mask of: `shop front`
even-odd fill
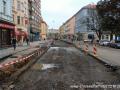
[[[15,28],[14,24],[9,23],[5,22],[1,22],[0,25],[0,48],[8,47],[11,46],[11,40],[14,36],[14,28]]]
[[[28,32],[27,31],[23,31],[22,29],[17,28],[16,30],[15,28],[15,33],[16,39],[18,43],[18,45],[23,45],[23,42],[26,41],[27,37],[28,39]]]
[[[39,41],[40,35],[40,33],[36,31],[31,30],[30,33],[30,40],[31,42],[35,41]]]
[[[19,30],[15,30],[15,34],[17,41],[20,41],[23,37],[23,41],[28,38],[28,32],[26,31],[22,31],[18,29]]]

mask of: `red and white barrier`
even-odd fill
[[[42,51],[44,50],[41,49],[37,50],[33,53],[32,54],[25,57],[20,57],[15,60],[8,62],[0,64],[0,70],[5,71],[9,71],[10,72],[14,71],[17,67],[15,66],[19,65],[18,66],[23,64],[27,62],[26,61],[32,60],[31,59],[32,57],[39,56],[44,52]]]
[[[97,47],[95,43],[93,46],[93,55],[96,56],[97,56]]]
[[[35,54],[32,54],[23,58],[19,58],[16,60],[11,61],[3,64],[0,64],[0,69],[3,68],[8,67],[6,66],[10,66],[23,61],[33,56]]]
[[[84,47],[84,51],[86,55],[88,52],[88,44],[85,44]]]

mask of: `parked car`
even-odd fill
[[[120,48],[120,41],[115,42],[113,43],[114,42],[109,43],[109,46],[115,48]]]
[[[104,46],[109,46],[107,45],[111,42],[107,40],[100,40],[99,43],[99,45]]]

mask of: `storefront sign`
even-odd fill
[[[0,28],[5,28],[10,29],[14,29],[16,27],[6,24],[4,24],[0,23]]]

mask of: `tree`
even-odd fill
[[[79,32],[77,34],[77,40],[81,41],[82,39],[83,41],[83,34]]]
[[[101,17],[99,17],[96,9],[96,7],[93,3],[93,5],[91,5],[88,7],[88,11],[89,17],[87,19],[87,26],[88,30],[92,30],[97,33],[95,34],[97,35],[100,41],[102,32],[101,25]]]
[[[112,40],[112,35],[115,34],[116,36],[120,34],[120,0],[111,0],[107,1],[109,0],[103,0],[105,1],[100,1],[98,2],[96,7],[98,14],[99,17],[101,17],[101,21],[100,22],[102,31],[110,31],[111,33],[111,38]]]

